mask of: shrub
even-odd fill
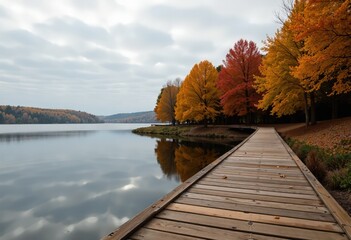
[[[325,165],[321,158],[320,159],[320,155],[316,150],[312,150],[308,152],[306,159],[306,165],[309,169],[319,181],[324,182],[324,179],[327,174],[327,170]]]
[[[297,155],[305,164],[319,181],[324,182],[329,188],[334,189],[351,190],[351,153],[347,153],[341,152],[334,153],[314,146],[308,145],[302,142],[292,139],[287,139],[286,141]]]
[[[327,186],[332,189],[341,189],[341,183],[342,181],[345,177],[347,173],[347,169],[345,168],[343,169],[339,169],[331,171],[329,171],[326,177]]]
[[[346,168],[346,173],[343,178],[341,182],[340,187],[343,189],[351,190],[351,164],[347,164],[349,165]]]
[[[329,170],[334,170],[343,168],[349,164],[350,162],[351,164],[351,154],[336,154],[330,155],[330,154],[325,158],[325,162]]]
[[[349,166],[344,168],[331,171],[328,172],[326,179],[327,185],[332,189],[351,190],[351,166]]]
[[[335,146],[335,148],[340,150],[344,152],[350,152],[351,150],[351,139],[342,139],[339,144],[340,145]]]

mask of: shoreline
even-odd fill
[[[225,139],[238,141],[242,141],[254,131],[254,128],[249,127],[245,126],[240,126],[226,125],[228,126],[220,125],[211,125],[207,127],[196,125],[178,125],[174,126],[168,125],[154,125],[154,126],[138,128],[131,131],[136,134],[154,137],[173,137],[196,138],[219,139]]]

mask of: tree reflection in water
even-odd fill
[[[178,181],[179,181],[179,175],[178,177],[175,161],[175,153],[176,149],[179,145],[178,140],[174,139],[168,140],[170,139],[159,139],[161,140],[157,140],[156,145],[155,151],[157,158],[157,160],[163,172],[168,179],[172,179],[173,178]]]
[[[235,144],[231,145],[225,145],[213,143],[195,142],[173,139],[161,139],[157,140],[157,144],[155,150],[158,162],[163,172],[169,179],[173,178],[179,181],[179,179],[183,182],[194,175],[203,168],[212,162],[227,151],[231,149]]]

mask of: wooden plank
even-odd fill
[[[238,166],[234,164],[224,163],[219,167],[216,169],[226,168],[243,171],[257,171],[264,172],[283,173],[289,173],[302,175],[302,174],[299,169],[295,168],[285,168],[280,169],[279,167],[269,168],[263,168],[259,166]]]
[[[221,165],[221,166],[216,169],[217,170],[223,169],[228,170],[238,171],[249,172],[255,172],[277,174],[289,174],[295,176],[300,176],[304,177],[304,175],[297,169],[291,169],[269,168],[251,167],[244,167],[232,165],[224,164]]]
[[[286,154],[278,156],[278,155],[275,156],[271,154],[261,152],[263,151],[259,149],[256,149],[246,154],[242,154],[238,152],[237,152],[231,156],[231,158],[234,157],[251,160],[251,159],[264,160],[280,161],[284,161],[289,162],[289,155],[286,155]],[[253,151],[256,151],[260,153],[256,153]],[[271,140],[266,140],[269,141]]]
[[[316,200],[320,199],[317,196],[313,195],[298,194],[286,193],[280,193],[268,191],[264,191],[247,189],[240,189],[224,187],[216,186],[212,186],[199,184],[195,184],[194,187],[205,189],[208,189],[222,191],[235,192],[244,193],[248,193],[260,195],[275,196],[287,197],[296,198],[307,199]]]
[[[229,173],[223,173],[214,171],[209,174],[213,175],[225,177],[232,177],[248,179],[252,179],[267,180],[273,182],[279,182],[293,184],[307,185],[307,186],[309,185],[306,181],[297,179],[283,178],[277,178],[261,176],[253,176],[241,175]]]
[[[212,195],[196,193],[188,192],[184,194],[183,193],[182,197],[194,198],[196,199],[211,200],[219,202],[225,202],[229,203],[242,204],[256,206],[268,207],[273,208],[284,209],[300,211],[305,212],[311,212],[329,214],[329,213],[328,209],[324,207],[320,207],[305,205],[300,205],[288,203],[263,201],[254,199],[247,199],[235,198],[218,195]]]
[[[271,175],[287,174],[293,176],[300,177],[304,178],[304,176],[301,172],[296,169],[295,171],[279,169],[267,169],[255,168],[257,169],[251,168],[240,168],[233,166],[229,166],[225,164],[223,164],[223,165],[217,168],[216,171],[228,171],[237,172],[261,174],[273,174]]]
[[[250,232],[260,234],[269,235],[277,237],[284,237],[298,239],[308,239],[331,240],[329,239],[338,240],[336,239],[343,240],[348,239],[345,235],[340,233],[314,230],[268,224],[249,221],[247,221],[215,217],[211,216],[180,212],[176,211],[165,210],[157,215],[157,218],[179,222],[194,223],[200,224],[200,225],[226,229],[230,230]]]
[[[228,210],[239,211],[249,213],[265,214],[268,215],[281,216],[295,218],[299,218],[295,220],[298,221],[301,219],[306,219],[320,221],[324,221],[333,222],[335,221],[331,214],[322,213],[306,212],[299,211],[293,210],[272,208],[260,206],[256,206],[243,204],[233,203],[223,202],[211,200],[190,198],[182,196],[175,200],[175,203],[177,203],[197,206],[208,207],[216,209],[223,209]]]
[[[206,239],[197,237],[196,238],[179,234],[179,233],[173,234],[175,233],[164,232],[146,228],[142,228],[136,232],[131,238],[131,239],[136,240],[153,239],[151,240],[163,240],[167,239],[178,240],[189,240]]]
[[[239,151],[234,154],[234,156],[245,158],[252,158],[252,159],[256,158],[260,158],[260,159],[264,158],[268,158],[273,161],[289,161],[289,155],[285,154],[287,153],[281,154],[274,154],[267,152],[263,152],[262,149],[264,148],[258,148],[250,150],[248,149],[244,151],[246,152],[239,152]],[[269,139],[268,141],[270,141]],[[267,145],[266,147],[268,147]]]
[[[203,180],[213,181],[218,182],[225,182],[230,183],[236,186],[239,185],[244,185],[248,186],[249,185],[253,186],[270,187],[274,189],[274,188],[293,189],[297,190],[314,191],[312,187],[308,186],[304,186],[288,184],[283,184],[279,182],[275,182],[275,181],[268,183],[264,183],[258,180],[256,181],[246,181],[240,178],[240,180],[230,179],[227,177],[222,177],[211,175],[207,175]]]
[[[245,154],[240,154],[237,152],[228,157],[229,162],[230,161],[236,161],[246,159],[249,161],[257,160],[270,161],[282,161],[289,162],[290,160],[289,156],[288,154],[284,156],[278,157],[267,154],[260,153],[259,155]],[[257,151],[262,151],[260,150],[254,150]],[[294,164],[293,162],[290,164]],[[249,141],[248,144],[250,144]],[[269,139],[268,141],[270,141]]]
[[[221,191],[211,190],[207,189],[203,189],[192,187],[186,192],[193,193],[198,193],[210,195],[216,195],[230,197],[244,199],[251,199],[258,200],[275,202],[282,203],[287,203],[303,205],[310,206],[324,206],[321,200],[299,199],[287,197],[273,196],[269,196],[253,194],[241,193],[237,193]]]
[[[316,221],[304,219],[299,219],[288,217],[269,215],[263,214],[249,213],[245,213],[245,212],[220,209],[198,206],[177,203],[173,203],[168,205],[166,209],[170,210],[179,211],[218,217],[225,218],[241,220],[257,222],[271,224],[294,227],[326,231],[343,233],[343,231],[338,224],[334,222],[330,222]]]
[[[257,182],[275,184],[287,184],[295,186],[308,186],[309,188],[310,184],[307,181],[303,182],[298,182],[290,180],[291,181],[284,181],[284,178],[283,180],[275,179],[253,177],[241,176],[239,177],[235,175],[229,174],[218,174],[212,171],[212,172],[207,175],[206,177],[211,178],[225,178],[228,180],[240,181],[241,180],[247,182]]]
[[[269,165],[273,165],[283,167],[293,167],[297,166],[292,162],[286,161],[268,161],[260,159],[256,160],[253,160],[241,158],[241,159],[232,160],[228,160],[229,164],[230,162],[237,163],[249,163],[254,164]]]
[[[213,228],[208,226],[204,226],[179,222],[172,221],[160,219],[154,219],[147,223],[145,227],[156,230],[165,231],[172,233],[182,233],[182,234],[199,238],[214,239],[228,240],[239,239],[245,240],[249,239],[266,240],[279,240],[287,238],[281,238],[270,236],[261,235],[245,232],[239,232],[231,230],[227,230],[219,228]]]
[[[253,167],[263,169],[277,169],[288,170],[286,171],[291,170],[295,171],[299,169],[296,165],[294,166],[283,166],[275,165],[263,164],[259,164],[247,162],[241,163],[235,161],[229,162],[227,159],[225,162],[225,165],[241,167],[249,167],[247,168]]]
[[[217,169],[212,173],[223,174],[228,174],[240,176],[257,177],[261,177],[273,179],[285,179],[303,182],[307,181],[306,180],[303,175],[300,175],[298,176],[287,173],[284,174],[279,172],[280,173],[268,173],[257,171],[243,171],[233,170],[222,168],[221,169]]]
[[[229,187],[239,189],[244,189],[259,190],[275,192],[289,193],[300,194],[312,195],[316,195],[314,191],[312,190],[307,190],[293,189],[293,187],[290,188],[290,186],[285,188],[283,187],[281,188],[277,187],[253,185],[241,184],[233,184],[233,182],[223,180],[211,181],[211,179],[207,178],[200,180],[199,184],[205,185]]]

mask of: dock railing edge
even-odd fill
[[[282,138],[276,130],[276,133],[282,143],[290,155],[302,172],[317,194],[327,207],[335,219],[342,228],[349,239],[351,240],[351,218],[348,214],[339,204],[332,196],[315,177],[306,166],[299,158]]]
[[[112,240],[123,239],[129,236],[137,230],[142,224],[150,219],[166,207],[172,200],[176,198],[193,185],[209,172],[213,169],[244,144],[258,131],[258,127],[252,127],[255,131],[246,138],[240,143],[224,154],[208,165],[190,178],[178,186],[170,192],[158,200],[125,223],[109,234],[103,237],[101,240]]]

